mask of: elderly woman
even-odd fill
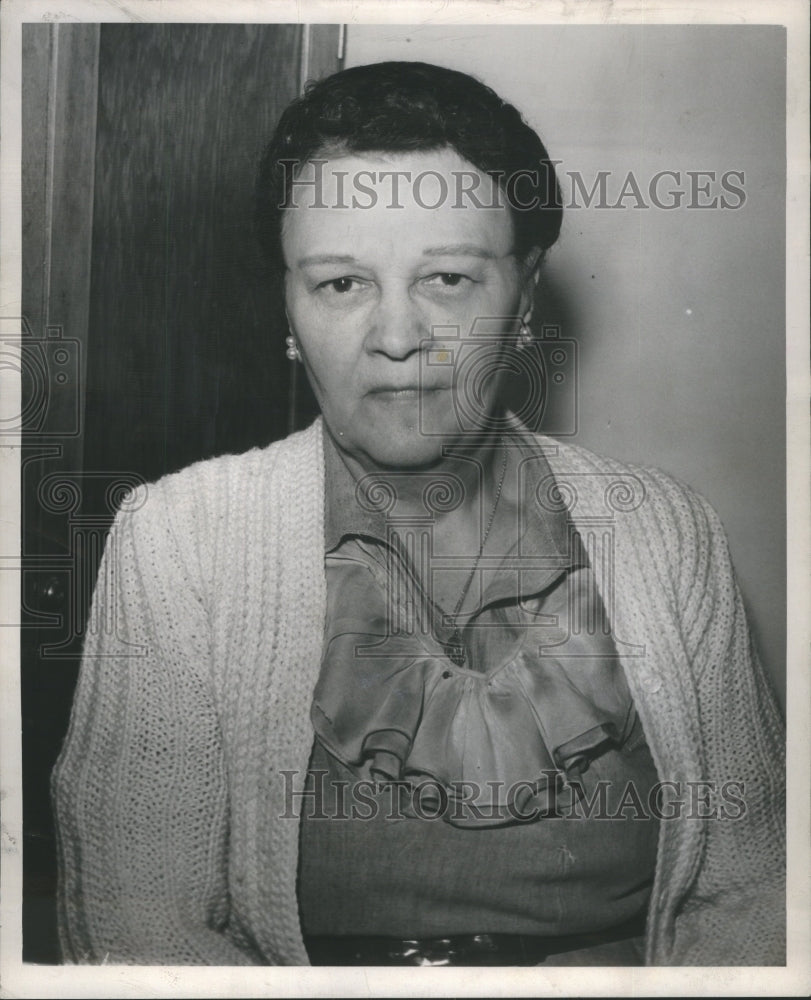
[[[387,63],[348,70],[316,84],[284,113],[262,163],[258,192],[260,231],[290,319],[287,355],[303,364],[323,414],[310,428],[262,450],[202,462],[127,497],[109,537],[93,604],[105,626],[88,637],[70,730],[53,779],[61,862],[60,913],[64,956],[74,962],[253,964],[774,964],[783,962],[783,727],[752,647],[721,526],[707,502],[661,472],[625,466],[532,432],[504,403],[506,378],[544,371],[530,327],[538,269],[561,228],[561,207],[553,167],[540,140],[515,109],[465,74],[418,63]]]

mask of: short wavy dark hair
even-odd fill
[[[540,138],[516,109],[483,83],[464,73],[426,63],[392,61],[349,68],[307,86],[303,95],[287,106],[262,157],[256,188],[256,219],[258,239],[273,272],[280,275],[285,267],[281,244],[282,207],[289,202],[294,174],[282,161],[303,163],[321,153],[340,151],[349,153],[427,151],[449,147],[482,172],[495,178],[507,197],[513,217],[516,255],[524,258],[535,248],[543,255],[559,236],[562,219],[562,201],[554,167]],[[510,196],[510,178],[521,180],[521,195]]]

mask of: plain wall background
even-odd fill
[[[636,209],[630,196],[619,209],[581,207],[565,213],[562,237],[548,259],[535,318],[561,324],[561,334],[578,342],[578,427],[572,440],[601,453],[667,470],[708,497],[723,520],[760,653],[782,699],[785,691],[785,31],[775,27],[665,26],[605,26],[438,27],[349,25],[346,40],[346,66],[392,59],[423,60],[475,74],[522,111],[560,165],[565,205],[571,185],[564,172],[578,171],[589,190],[600,171],[608,171],[608,204],[615,202],[631,170],[648,202],[648,182],[661,170],[682,171],[680,188],[690,193],[687,171],[743,171],[746,201],[739,209]],[[723,193],[716,181],[708,197]]]

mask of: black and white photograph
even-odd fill
[[[808,995],[809,968],[808,8],[797,2],[697,5],[688,18],[677,5],[544,3],[135,3],[10,0],[3,8],[1,449],[3,464],[3,964],[9,996],[618,995],[628,994]]]

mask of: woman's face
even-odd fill
[[[508,207],[480,207],[499,203],[494,182],[450,149],[422,153],[345,155],[325,162],[317,186],[297,184],[283,218],[282,243],[287,268],[285,290],[288,319],[327,426],[338,443],[368,469],[384,467],[413,468],[429,465],[441,458],[442,446],[472,432],[471,422],[484,426],[497,405],[499,356],[531,307],[533,277],[513,254],[513,228]],[[476,201],[457,191],[474,186],[477,174]],[[317,178],[310,164],[299,177],[303,181]],[[475,386],[459,375],[476,371]]]

